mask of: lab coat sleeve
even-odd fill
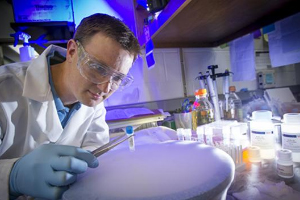
[[[90,126],[88,129],[86,134],[83,140],[81,147],[84,149],[92,151],[101,146],[109,142],[109,128],[105,120],[106,110],[104,106],[104,103],[102,103],[95,107],[95,114]]]
[[[9,178],[11,170],[14,164],[18,158],[14,159],[0,159],[0,199],[7,200],[9,199]]]

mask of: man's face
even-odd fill
[[[77,43],[77,61],[74,62],[69,84],[73,94],[76,99],[85,105],[92,107],[97,105],[110,96],[117,88],[117,84],[125,77],[133,63],[133,55],[130,55],[128,51],[124,50],[117,42],[101,33],[98,33],[92,37],[88,43],[84,47],[79,43]],[[82,56],[83,50],[86,55]]]

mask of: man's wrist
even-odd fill
[[[15,169],[16,171],[16,166],[19,160],[17,160],[14,164],[10,173],[9,180],[9,191],[10,199],[15,199],[20,196],[21,196],[21,194],[17,192],[16,186],[15,183],[16,183],[15,176],[16,172]]]

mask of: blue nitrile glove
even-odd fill
[[[50,199],[58,199],[62,197],[63,192],[67,190],[69,185],[76,181],[77,174],[85,172],[88,167],[95,168],[99,165],[97,158],[89,152],[83,149],[71,146],[51,144],[44,144],[18,160],[14,165],[10,175],[10,196],[28,195],[34,197]]]

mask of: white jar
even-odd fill
[[[292,151],[292,158],[293,162],[300,162],[300,113],[288,113],[283,115],[283,122],[281,126],[282,138],[282,148],[284,149],[288,149]]]
[[[274,159],[275,157],[275,143],[274,130],[274,126],[272,122],[272,112],[267,110],[258,110],[260,111],[256,111],[252,112],[252,121],[250,122],[251,146],[256,146],[260,148],[260,154],[262,159]]]
[[[282,149],[277,151],[277,173],[280,177],[287,178],[292,178],[294,175],[293,165],[292,156],[292,151],[291,151],[287,149]]]

